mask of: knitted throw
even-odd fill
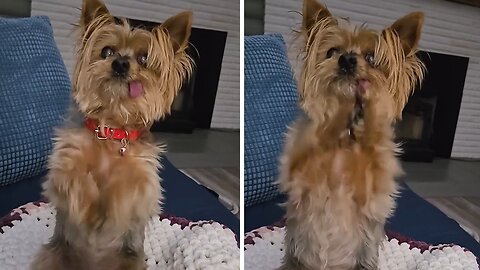
[[[234,233],[223,225],[212,221],[203,221],[193,222],[180,218],[159,216],[151,219],[146,229],[144,248],[147,258],[147,270],[160,269],[177,269],[181,270],[208,269],[239,269],[239,251]],[[34,255],[49,239],[53,234],[55,223],[55,209],[46,203],[31,203],[14,210],[8,215],[0,219],[0,270],[27,270]]]
[[[451,244],[445,245],[432,246],[422,242],[409,240],[399,235],[388,232],[380,250],[379,259],[379,270],[478,270],[479,268],[475,255],[469,251],[459,246]],[[284,253],[283,243],[285,230],[284,226],[269,226],[260,228],[245,234],[245,252],[244,256],[245,260],[245,269],[252,270],[272,270],[279,267]]]

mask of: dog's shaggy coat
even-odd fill
[[[283,154],[281,158],[279,184],[282,191],[287,193],[286,212],[286,252],[281,270],[330,270],[377,269],[379,247],[384,237],[384,224],[396,205],[394,198],[397,190],[395,178],[403,172],[395,156],[399,150],[393,141],[393,123],[399,118],[410,93],[423,77],[423,65],[415,55],[423,19],[423,13],[412,13],[400,19],[380,33],[361,27],[352,28],[340,19],[334,18],[326,8],[314,0],[304,0],[302,33],[305,39],[304,64],[299,84],[300,106],[304,113],[289,129]],[[347,75],[339,73],[339,59],[343,54],[354,55],[356,66],[354,73]]]
[[[103,3],[98,0],[84,0],[78,29],[77,54],[72,93],[80,111],[84,116],[98,123],[100,132],[104,133],[104,127],[117,128],[128,131],[137,130],[142,134],[137,140],[127,142],[126,151],[119,151],[125,144],[114,139],[99,140],[92,131],[83,127],[71,128],[61,128],[54,139],[54,148],[49,160],[49,172],[44,187],[44,194],[57,210],[55,231],[51,241],[42,248],[32,264],[33,270],[84,270],[89,269],[128,270],[145,269],[143,245],[145,225],[151,217],[160,211],[161,190],[158,172],[160,165],[158,158],[163,149],[150,139],[149,128],[153,122],[169,113],[173,99],[192,69],[191,61],[186,52],[191,26],[191,13],[184,12],[169,19],[151,31],[144,29],[132,29],[127,20],[114,18]],[[128,72],[120,76],[112,71],[114,61],[120,58],[126,59]],[[135,97],[128,91],[134,82],[137,87]]]

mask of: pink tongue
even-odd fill
[[[140,81],[132,81],[130,82],[129,83],[129,94],[131,98],[135,98],[139,96],[143,93],[143,87]]]
[[[359,79],[357,83],[357,85],[356,89],[357,93],[361,95],[365,94],[366,90],[369,86],[369,81],[364,79]]]

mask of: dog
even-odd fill
[[[285,223],[286,228],[285,243],[285,253],[280,270],[327,270],[378,269],[379,248],[385,238],[384,227],[386,221],[395,208],[395,197],[397,193],[395,178],[403,173],[396,156],[401,149],[394,142],[393,124],[401,118],[401,114],[410,94],[423,79],[425,70],[423,63],[416,56],[424,15],[420,12],[411,13],[397,20],[390,26],[379,32],[363,27],[351,27],[347,21],[333,17],[327,8],[314,0],[304,0],[300,35],[304,37],[304,62],[298,85],[299,103],[302,114],[291,126],[287,132],[283,153],[280,159],[278,183],[281,191],[287,194]]]
[[[72,97],[85,120],[81,127],[62,127],[56,132],[53,149],[48,162],[49,173],[43,187],[45,195],[56,210],[56,223],[53,235],[48,244],[44,245],[36,256],[30,268],[34,270],[84,270],[88,269],[129,270],[146,269],[144,249],[144,229],[151,217],[159,213],[162,196],[158,171],[160,167],[159,155],[164,151],[163,147],[155,144],[149,131],[153,122],[167,115],[177,93],[192,71],[193,63],[186,51],[191,30],[192,12],[182,12],[152,29],[130,27],[127,19],[112,16],[105,5],[99,0],[83,0],[80,21],[76,29],[78,33],[76,63],[72,81]]]

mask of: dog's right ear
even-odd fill
[[[83,0],[82,11],[81,9],[80,25],[84,28],[89,24],[96,18],[103,15],[110,15],[110,14],[107,8],[104,3],[100,0]]]
[[[400,39],[405,55],[409,55],[411,52],[416,50],[420,37],[422,27],[424,20],[424,14],[421,12],[413,12],[401,18],[394,22],[390,28],[397,34]]]
[[[168,19],[163,23],[159,26],[166,30],[168,34],[173,45],[174,53],[176,53],[183,50],[187,47],[189,38],[191,33],[192,21],[192,12],[188,11],[184,11]]]
[[[328,9],[323,5],[317,2],[317,0],[304,0],[303,5],[303,21],[302,25],[304,32],[305,30],[309,37],[311,32],[311,31],[317,22],[323,19],[332,17],[332,15]]]

